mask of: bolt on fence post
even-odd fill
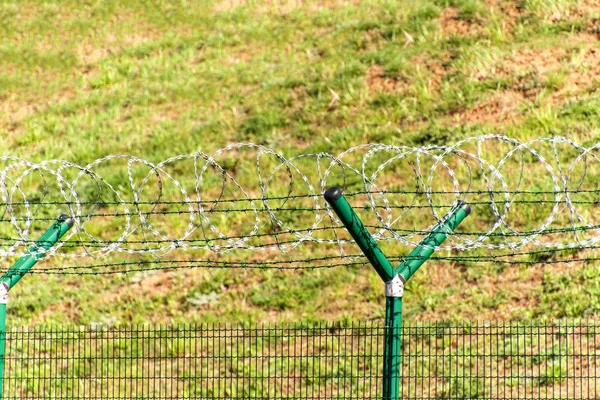
[[[404,284],[432,254],[436,246],[440,245],[446,238],[470,213],[470,207],[464,202],[458,202],[406,258],[395,270],[343,195],[340,187],[332,187],[323,194],[325,198],[374,268],[385,283],[386,309],[384,339],[383,386],[383,399],[388,400],[396,400],[400,398],[401,333]]]
[[[6,313],[9,290],[17,284],[24,275],[28,273],[37,262],[73,225],[73,219],[68,216],[63,214],[57,220],[28,250],[26,254],[16,261],[0,279],[0,399],[2,398],[3,392],[5,357],[6,335]]]

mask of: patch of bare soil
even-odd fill
[[[567,50],[559,48],[553,48],[551,49],[523,49],[511,54],[499,62],[496,69],[501,76],[508,76],[521,75],[527,72],[534,72],[541,75],[558,68],[567,60]]]
[[[438,88],[441,82],[445,75],[449,72],[448,65],[451,57],[449,53],[444,54],[442,57],[437,58],[431,58],[427,53],[422,53],[422,54],[415,56],[411,61],[412,64],[418,66],[423,66],[426,71],[431,72],[430,81],[434,88]]]
[[[214,3],[213,11],[217,13],[228,12],[237,8],[247,6],[253,6],[260,12],[271,12],[276,11],[282,14],[286,14],[298,8],[307,8],[307,10],[313,12],[325,9],[333,9],[357,4],[359,2],[355,0],[329,1],[331,0],[323,1],[289,0],[264,0],[260,1],[238,0],[223,0]]]
[[[511,90],[495,94],[489,98],[477,104],[472,108],[461,113],[455,114],[453,117],[455,123],[463,123],[467,122],[471,124],[475,123],[479,124],[488,123],[504,123],[514,121],[518,118],[520,114],[518,109],[521,102],[525,99],[525,95],[521,92]]]
[[[40,97],[29,96],[24,99],[18,99],[10,98],[6,101],[0,103],[0,128],[3,128],[14,134],[25,128],[22,124],[22,122],[36,113],[41,112],[47,109],[49,104],[55,100],[52,99],[58,99],[54,102],[66,102],[72,99],[77,95],[75,91],[72,87],[66,86],[58,90],[57,95],[49,96],[38,96]]]
[[[446,7],[441,13],[439,18],[442,30],[445,35],[450,35],[473,36],[481,33],[483,27],[475,21],[463,19],[459,18],[459,12],[453,7]]]
[[[239,53],[231,55],[224,60],[227,65],[234,65],[239,63],[243,63],[250,62],[253,58],[254,55],[250,52],[239,52]]]
[[[443,34],[448,35],[476,36],[482,33],[485,27],[484,24],[476,19],[469,19],[461,18],[457,9],[453,7],[447,7],[442,11],[439,19]],[[485,3],[490,13],[493,13],[501,16],[501,28],[504,32],[508,33],[512,32],[520,17],[524,16],[524,12],[516,3],[509,1],[491,0]]]
[[[503,16],[502,28],[510,30],[515,27],[519,19],[520,18],[525,15],[525,12],[518,2],[499,0],[491,0],[486,3],[490,8],[490,12],[495,12],[496,8]]]
[[[600,3],[596,0],[582,0],[570,4],[560,5],[553,10],[541,9],[537,12],[538,17],[551,21],[552,23],[556,23],[574,21],[584,19],[591,19],[600,17]]]
[[[376,91],[388,93],[397,92],[401,92],[404,88],[401,81],[396,77],[391,77],[387,76],[385,70],[382,66],[376,64],[369,67],[367,71],[367,76],[366,78],[368,87],[373,91]]]
[[[586,23],[586,32],[595,36],[600,40],[600,2],[596,0],[584,0],[582,1],[574,2],[570,4],[560,5],[551,10],[545,9],[541,9],[536,12],[537,16],[548,23],[552,24],[573,22],[577,21]]]
[[[511,88],[501,93],[495,94],[463,112],[453,115],[454,123],[504,123],[518,120],[521,114],[518,110],[519,104],[525,101],[534,101],[539,94],[546,88],[547,100],[550,104],[560,104],[575,96],[581,95],[597,87],[600,70],[600,49],[597,45],[598,40],[593,34],[585,33],[569,39],[582,44],[572,50],[559,48],[543,49],[523,49],[502,58],[487,71],[480,73],[478,77],[481,80],[506,77],[515,79]],[[558,72],[565,75],[561,78],[562,83],[554,89],[546,84],[552,74]]]
[[[0,114],[5,117],[0,117],[0,126],[4,126],[6,129],[11,130],[10,126],[16,124],[36,112],[39,108],[39,106],[35,104],[29,104],[23,101],[18,101],[14,102],[6,101],[0,107]]]
[[[575,56],[568,74],[565,87],[560,90],[556,95],[556,97],[563,96],[567,93],[574,93],[576,94],[587,90],[593,86],[600,75],[600,48],[596,47],[591,47],[583,50],[579,54]]]
[[[108,47],[97,47],[91,44],[82,44],[75,49],[77,56],[81,63],[85,66],[90,66],[98,62],[107,57],[111,54],[111,49]]]
[[[412,83],[408,78],[400,76],[391,76],[387,74],[385,70],[381,65],[376,64],[371,66],[367,69],[366,80],[370,90],[375,92],[396,93],[408,91]],[[440,58],[433,58],[426,54],[419,54],[411,59],[411,64],[428,72],[428,85],[430,90],[434,91],[438,89],[444,77],[449,71],[447,66],[450,56],[451,55],[447,54]]]
[[[550,94],[551,102],[558,103],[568,97],[584,93],[593,86],[600,73],[600,48],[596,47],[597,40],[595,36],[588,34],[582,34],[570,39],[582,44],[573,50],[558,49],[536,50],[524,50],[516,54],[510,59],[503,61],[505,75],[515,74],[521,77],[518,81],[517,89],[523,92],[527,98],[531,98],[540,91],[550,74],[559,70],[565,72],[564,85]]]
[[[141,280],[134,286],[135,290],[144,295],[165,296],[171,291],[173,284],[172,280],[173,278],[173,273],[169,271],[159,271],[148,276]]]

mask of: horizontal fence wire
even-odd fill
[[[11,329],[8,333],[4,398],[13,399],[83,398],[112,399],[381,399],[383,346],[385,327],[375,322],[355,323],[328,323],[306,326],[295,324],[240,326],[218,324],[159,326],[143,325],[128,327],[44,327]],[[400,373],[400,392],[403,399],[595,399],[600,397],[599,363],[600,359],[600,323],[593,321],[504,322],[467,322],[421,322],[405,324],[402,330],[402,353]]]

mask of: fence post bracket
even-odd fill
[[[8,300],[8,296],[9,288],[7,284],[8,283],[2,282],[4,283],[0,284],[0,304],[7,304]]]
[[[401,275],[396,274],[393,279],[385,283],[385,297],[398,297],[402,298],[404,291],[404,285],[405,281],[403,280]]]

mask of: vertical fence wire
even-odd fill
[[[12,329],[8,331],[4,399],[74,398],[115,399],[177,399],[188,398],[211,399],[381,399],[382,360],[385,328],[381,324],[360,322],[347,324],[331,323],[304,326],[299,324],[239,326],[212,324],[159,326],[141,325],[130,327],[100,328],[59,326]],[[467,321],[459,323],[435,322],[408,322],[402,330],[401,399],[559,399],[594,399],[599,397],[598,364],[600,349],[596,322],[572,321],[521,323]]]

